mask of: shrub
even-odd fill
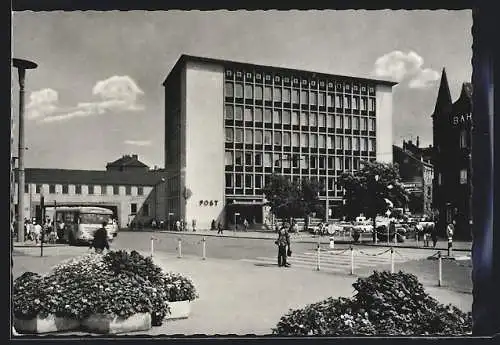
[[[192,281],[188,278],[179,274],[170,272],[165,275],[163,279],[162,287],[166,292],[168,302],[183,301],[187,300],[192,301],[198,297],[196,290]]]
[[[454,306],[441,304],[426,293],[423,286],[414,275],[401,272],[393,274],[385,272],[375,272],[367,278],[359,278],[353,285],[357,293],[351,299],[341,298],[336,299],[330,298],[324,301],[306,306],[305,308],[291,311],[281,318],[272,333],[281,335],[462,335],[470,332],[472,325],[471,313],[464,313]]]
[[[31,272],[25,272],[14,281],[13,288],[13,311],[16,318],[23,319],[31,319],[39,314],[47,311],[50,307],[46,305],[46,300],[43,296],[42,278],[39,274]]]

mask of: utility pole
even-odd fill
[[[24,165],[24,153],[25,149],[24,132],[24,114],[25,108],[24,101],[25,93],[24,89],[25,81],[25,71],[28,69],[33,69],[37,67],[37,64],[28,60],[13,58],[13,66],[18,69],[19,93],[19,116],[18,125],[19,129],[18,148],[18,210],[17,214],[18,220],[18,242],[24,242],[24,188],[25,184]]]

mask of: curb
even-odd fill
[[[226,238],[239,238],[248,239],[269,240],[274,240],[275,238],[268,237],[246,236],[228,235],[208,234],[199,233],[193,232],[186,232],[166,231],[158,231],[159,233],[174,234],[178,235],[199,236],[215,237]]]
[[[25,245],[14,245],[13,248],[39,248],[42,246],[38,245],[29,245],[23,244]],[[45,244],[44,243],[43,248],[53,248],[62,247],[66,246],[63,244],[57,245],[51,244]]]

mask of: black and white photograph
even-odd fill
[[[399,336],[463,336],[472,335],[473,283],[472,277],[473,203],[472,165],[473,109],[473,10],[385,10],[137,11],[13,11],[12,16],[10,195],[10,227],[12,259],[11,326],[13,337],[85,335],[113,336],[148,335]]]

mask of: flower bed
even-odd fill
[[[197,297],[195,288],[190,280],[178,274],[163,272],[160,267],[154,265],[151,258],[147,258],[134,251],[130,253],[124,251],[110,252],[105,255],[90,254],[68,260],[54,267],[51,272],[43,277],[29,272],[25,273],[15,281],[13,295],[16,330],[20,332],[49,332],[79,328],[81,326],[94,332],[115,333],[143,330],[160,325],[169,313],[169,301],[187,300],[192,301]],[[97,326],[100,322],[105,326]]]

